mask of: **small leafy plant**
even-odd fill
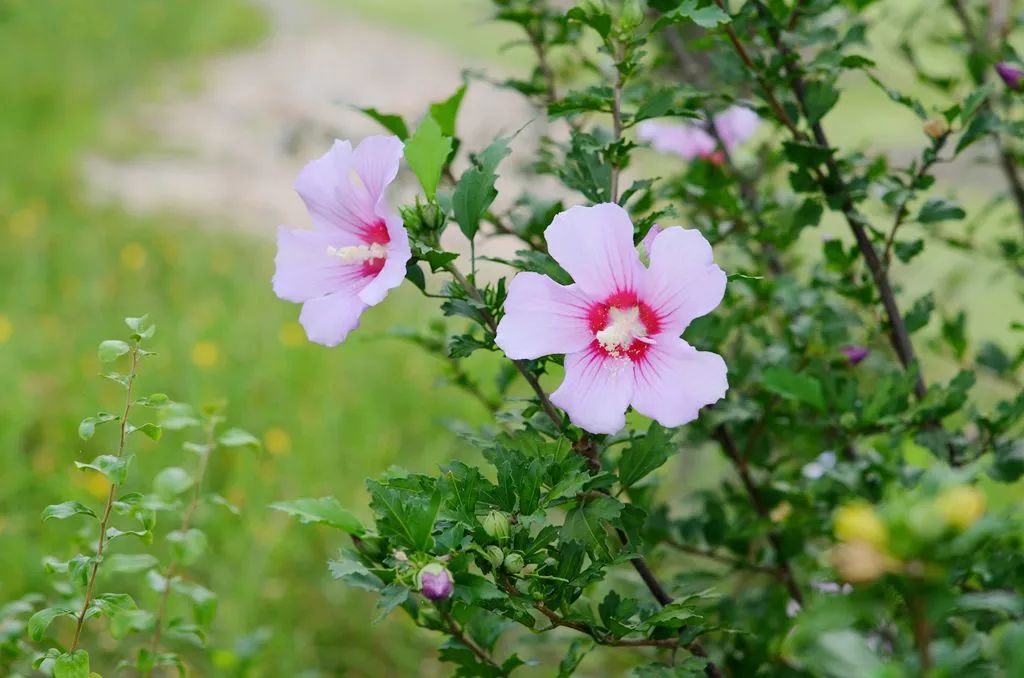
[[[105,620],[105,629],[116,642],[113,658],[104,653],[103,664],[119,659],[118,670],[129,669],[144,677],[169,668],[184,676],[185,660],[175,647],[202,647],[216,610],[217,594],[188,577],[188,571],[207,551],[206,535],[196,526],[197,508],[214,503],[238,511],[219,495],[206,493],[203,484],[211,455],[220,447],[258,447],[258,441],[238,428],[220,432],[224,419],[221,406],[213,405],[194,411],[158,392],[139,396],[138,381],[143,362],[155,354],[146,349],[156,327],[144,316],[125,319],[131,334],[124,340],[105,340],[98,346],[99,361],[114,368],[102,376],[122,387],[124,398],[116,413],[104,412],[83,419],[78,429],[82,441],[90,441],[103,430],[113,430],[112,451],[74,464],[81,471],[102,477],[104,504],[98,508],[74,499],[45,507],[41,519],[85,521],[77,536],[84,549],[70,558],[48,557],[44,563],[47,572],[60,578],[53,583],[56,598],[30,616],[23,628],[31,642],[50,644],[44,652],[34,654],[32,665],[59,678],[87,678],[98,675],[91,670],[89,647],[94,647],[98,621]],[[175,466],[161,469],[154,477],[150,491],[134,491],[130,471],[136,459],[139,435],[159,442],[165,430],[201,429],[202,439],[184,444],[184,451],[196,454],[197,462],[193,470]],[[0,618],[8,629],[22,631],[21,619],[46,597],[36,594],[6,606]],[[4,637],[4,657],[11,675],[16,675],[18,664],[33,654],[16,632]],[[152,591],[153,607],[148,609],[123,589],[137,589],[141,577]],[[171,599],[177,595],[192,606],[191,619],[172,615]],[[163,562],[152,550],[158,535],[168,548]],[[160,513],[173,528],[161,535],[157,525]],[[139,423],[139,410],[155,412],[154,420]],[[60,629],[55,622],[63,618],[67,620]],[[142,549],[127,546],[133,539]]]

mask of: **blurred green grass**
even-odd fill
[[[70,498],[98,503],[101,490],[71,463],[107,451],[104,437],[83,446],[75,434],[81,417],[116,406],[118,389],[100,378],[94,347],[102,339],[123,334],[122,316],[149,312],[157,324],[156,357],[145,365],[139,388],[195,403],[226,398],[230,420],[265,440],[265,454],[222,454],[213,465],[209,486],[243,507],[241,518],[211,511],[199,517],[212,546],[195,577],[222,595],[213,643],[216,668],[200,669],[200,675],[242,674],[244,661],[234,643],[266,626],[269,630],[249,676],[430,674],[421,661],[435,646],[398,615],[371,629],[372,599],[331,582],[324,563],[342,541],[338,535],[300,526],[266,506],[283,498],[334,494],[359,511],[364,505],[362,481],[393,464],[424,471],[461,452],[441,421],[442,415],[481,421],[480,406],[456,390],[436,383],[437,366],[416,348],[383,335],[393,325],[419,326],[427,310],[405,289],[364,316],[364,328],[340,351],[309,345],[295,321],[299,307],[277,301],[270,290],[273,244],[221,231],[208,233],[199,223],[173,216],[139,217],[87,204],[78,175],[80,155],[99,140],[102,118],[134,91],[155,86],[166,68],[196,72],[205,56],[258,41],[266,29],[263,16],[242,0],[107,0],[102,3],[22,0],[0,4],[0,45],[19,58],[0,62],[0,229],[6,246],[0,266],[0,564],[0,601],[50,587],[40,563],[44,555],[72,556],[73,525],[39,522],[43,506]],[[160,466],[192,462],[171,434],[161,444],[142,444],[132,483],[148,477]],[[153,604],[153,593],[137,588],[139,602]]]

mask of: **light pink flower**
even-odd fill
[[[386,187],[395,179],[403,151],[403,143],[396,136],[373,136],[365,138],[353,151],[348,141],[337,141],[325,155],[309,163],[298,176],[295,187],[305,204],[314,226],[313,231],[279,227],[273,290],[281,299],[303,304],[300,320],[310,340],[327,346],[336,346],[358,325],[360,316],[365,309],[382,301],[389,291],[402,283],[411,254],[407,233],[400,218],[385,200]]]
[[[724,297],[726,274],[714,263],[710,245],[698,231],[674,227],[658,231],[650,246],[650,266],[643,265],[633,244],[633,224],[619,205],[609,203],[588,207],[574,207],[557,215],[545,233],[550,254],[575,280],[566,287],[541,274],[521,272],[511,282],[505,304],[505,314],[498,327],[496,343],[512,359],[532,359],[551,354],[565,354],[565,378],[550,399],[567,412],[573,423],[593,433],[613,433],[624,427],[628,406],[670,428],[695,420],[699,409],[722,398],[727,390],[726,365],[718,354],[696,350],[679,336],[692,320],[712,311]]]
[[[638,127],[637,135],[639,140],[650,143],[655,150],[678,155],[688,161],[701,158],[717,163],[723,161],[714,136],[703,126],[690,124],[666,123],[653,121],[644,121]],[[760,121],[755,112],[742,106],[734,106],[714,116],[713,120],[716,130],[727,150],[731,150],[746,141],[755,133]]]

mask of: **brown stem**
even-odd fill
[[[500,665],[493,659],[487,651],[478,644],[468,635],[463,630],[452,616],[449,611],[443,610],[439,607],[439,612],[447,625],[450,633],[468,648],[484,663],[493,668],[500,669]]]
[[[664,542],[680,552],[718,562],[736,568],[767,574],[782,580],[777,569],[769,567],[757,565],[731,555],[690,545],[673,540]]]
[[[118,486],[111,482],[105,506],[99,526],[99,535],[96,552],[95,561],[92,566],[88,580],[86,592],[81,611],[77,617],[73,640],[68,652],[72,653],[77,649],[87,613],[92,602],[96,578],[107,540],[106,536],[107,526],[111,514],[116,492]],[[131,359],[131,365],[127,379],[125,402],[120,421],[118,447],[116,453],[118,459],[122,458],[127,436],[128,417],[131,407],[134,381],[136,377],[139,357],[138,346],[132,346],[130,353]]]
[[[215,438],[216,420],[212,415],[207,423],[206,433],[207,433],[206,447],[200,458],[197,468],[191,500],[183,515],[179,529],[183,534],[190,529],[194,513],[198,507],[203,480],[205,476],[210,456],[215,444]],[[162,633],[163,622],[172,588],[172,582],[178,571],[178,562],[172,562],[165,575],[164,587],[155,619],[155,626],[154,633],[151,643],[151,652],[155,654],[159,649]],[[150,676],[152,672],[152,666],[146,672],[145,676]]]
[[[623,81],[620,69],[620,64],[622,57],[622,48],[620,44],[616,44],[614,69],[615,73],[613,84],[613,105],[612,110],[613,132],[613,144],[617,144],[621,140],[623,128],[621,110]],[[619,195],[619,184],[621,168],[616,150],[616,158],[612,165],[611,172],[611,202],[617,203]]]
[[[918,652],[922,673],[925,673],[931,669],[932,663],[929,646],[931,639],[931,629],[924,613],[924,604],[921,598],[914,596],[909,602],[911,617],[911,623],[915,646]]]
[[[751,475],[746,457],[742,454],[725,426],[720,426],[715,429],[714,436],[733,465],[756,513],[764,520],[771,522],[770,513],[764,503],[759,490]],[[802,606],[804,602],[804,598],[798,586],[790,564],[783,554],[781,542],[777,532],[773,528],[768,534],[768,538],[778,561],[778,577],[784,584],[791,598]]]
[[[923,179],[931,168],[939,159],[938,155],[948,138],[948,133],[936,140],[931,149],[932,153],[913,174],[910,179],[907,193],[898,205],[894,222],[885,243],[882,260],[886,269],[890,267],[892,250],[897,232],[909,214],[908,204],[916,195],[916,184]]]

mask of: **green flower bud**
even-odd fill
[[[492,510],[481,520],[484,531],[492,538],[500,542],[508,541],[510,534],[510,523],[507,515],[501,512]]]
[[[490,545],[485,548],[485,557],[492,567],[496,569],[500,567],[504,560],[504,554],[498,546]]]
[[[381,537],[374,535],[359,537],[353,537],[353,542],[356,548],[359,552],[375,561],[379,561],[384,556],[384,541]]]
[[[504,561],[504,567],[509,573],[516,574],[520,572],[523,568],[525,563],[521,554],[513,552],[505,556]]]
[[[627,30],[632,30],[641,24],[644,18],[644,11],[640,0],[626,0],[623,7],[620,23],[623,28]]]

